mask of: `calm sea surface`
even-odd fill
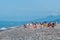
[[[14,26],[12,27],[22,25],[27,23],[29,22],[13,22],[9,21],[11,22],[4,21],[0,21],[0,28],[8,28]]]

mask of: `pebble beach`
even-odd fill
[[[19,27],[13,28],[8,30],[8,29],[4,31],[0,32],[0,40],[60,40],[60,24],[56,24],[58,25],[54,27],[56,28],[53,28],[41,27],[33,29],[29,28],[24,28],[23,24],[21,27]],[[29,27],[29,26],[28,25],[28,27]]]

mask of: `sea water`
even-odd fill
[[[0,21],[0,29],[6,29],[12,27],[16,27],[20,25],[22,25],[27,23],[29,23],[25,21],[23,22],[19,22],[13,21],[15,22],[11,21]]]

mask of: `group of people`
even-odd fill
[[[29,27],[35,29],[33,28],[42,27],[50,27],[54,28],[56,25],[56,23],[52,22],[48,22],[50,23],[36,23],[24,24],[25,29],[26,28]]]

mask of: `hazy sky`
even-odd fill
[[[59,12],[60,10],[60,0],[0,0],[0,20],[13,21],[18,21],[31,20],[38,18],[45,17],[49,15],[54,15],[55,16],[60,14]]]

